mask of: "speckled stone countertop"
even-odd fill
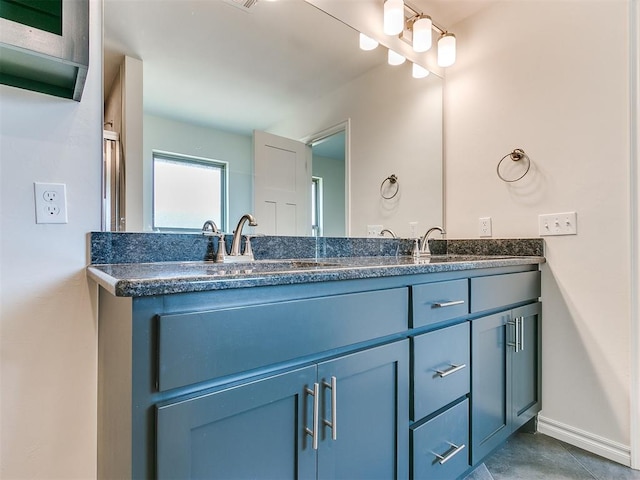
[[[345,257],[293,260],[267,260],[242,264],[218,264],[211,262],[164,262],[154,263],[93,265],[88,267],[88,275],[113,295],[131,297],[275,285],[284,285],[341,280],[360,279],[405,275],[469,270],[483,268],[539,264],[544,263],[544,257],[538,256],[460,255],[434,255],[426,258],[415,259],[410,256],[389,256]]]

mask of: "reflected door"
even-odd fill
[[[309,235],[311,230],[310,203],[311,172],[310,167],[311,152],[309,147],[301,142],[260,131],[254,131],[254,188],[255,216],[258,223],[257,232],[268,235]]]

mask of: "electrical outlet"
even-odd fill
[[[491,217],[483,217],[479,218],[479,236],[482,237],[491,237],[492,235],[492,230]]]
[[[577,235],[577,212],[563,212],[565,213],[547,214],[542,214],[538,216],[539,228],[539,235],[542,236],[570,235]]]
[[[383,229],[383,225],[367,225],[367,237],[379,237]]]
[[[66,184],[50,184],[34,182],[34,190],[36,214],[36,223],[40,224],[47,223],[55,223],[57,224],[68,223],[67,215],[66,196]]]
[[[418,238],[418,222],[414,221],[410,222],[409,223],[409,238]]]

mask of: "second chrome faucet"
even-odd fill
[[[228,263],[249,262],[254,261],[254,257],[250,241],[251,236],[246,236],[244,251],[241,251],[242,237],[242,231],[244,226],[247,221],[249,226],[257,226],[258,224],[253,216],[247,213],[241,217],[233,233],[231,251],[227,254],[224,233],[218,230],[214,222],[210,221],[205,222],[202,231],[204,235],[214,235],[218,237],[218,249],[214,260],[219,263]]]

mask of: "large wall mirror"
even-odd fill
[[[367,52],[359,49],[357,31],[304,0],[289,0],[252,2],[231,0],[104,0],[105,173],[105,229],[135,231],[189,231],[209,219],[210,205],[216,204],[216,222],[229,233],[243,213],[254,213],[259,224],[256,233],[297,235],[366,236],[372,227],[390,229],[400,237],[414,236],[443,221],[442,79],[434,74],[422,79],[412,79],[410,62],[399,66],[388,66],[386,47]],[[181,190],[170,183],[184,174],[190,187]],[[294,229],[278,223],[285,218],[298,223]],[[289,190],[299,195],[295,201],[284,194]],[[390,187],[388,179],[393,175],[398,182]],[[269,195],[285,195],[273,201]]]

